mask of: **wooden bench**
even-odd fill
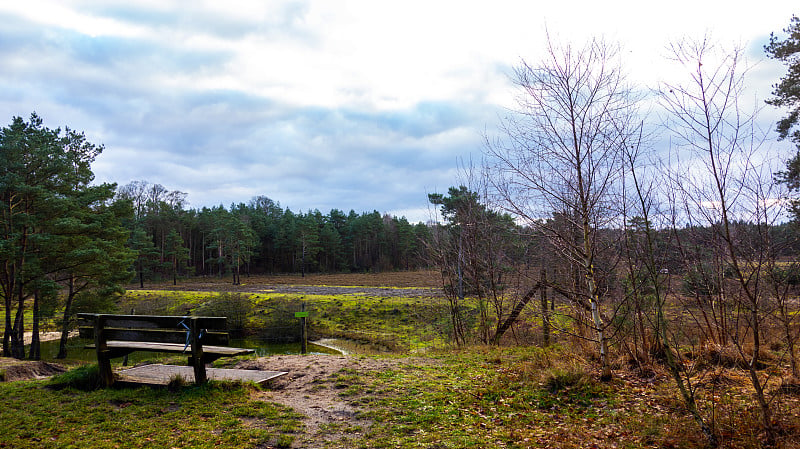
[[[122,357],[135,351],[143,351],[188,354],[190,366],[194,368],[195,383],[200,384],[207,382],[206,369],[205,365],[221,357],[251,354],[255,350],[229,347],[229,339],[225,317],[164,316],[146,315],[125,315],[78,313],[80,337],[93,339],[94,343],[85,347],[96,350],[102,384],[109,387],[114,381],[110,362],[112,358]]]

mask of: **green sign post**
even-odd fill
[[[295,317],[300,318],[301,324],[301,354],[306,354],[307,350],[307,337],[306,320],[309,316],[309,312],[305,310],[305,303],[301,303],[301,312],[295,312]]]

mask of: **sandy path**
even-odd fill
[[[393,369],[410,362],[405,359],[377,359],[361,357],[322,355],[280,355],[239,362],[235,368],[286,371],[287,375],[274,380],[269,391],[259,392],[258,395],[264,400],[285,405],[306,416],[304,433],[298,437],[295,446],[305,448],[346,447],[347,437],[362,435],[372,424],[358,413],[362,410],[351,401],[355,397],[341,395],[347,387],[346,377],[351,370],[359,372]]]
[[[53,331],[55,332],[40,332],[39,337],[40,341],[47,341],[58,340],[61,336],[61,332]],[[26,344],[30,344],[32,340],[33,332],[25,332],[24,339]]]

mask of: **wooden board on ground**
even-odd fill
[[[187,383],[194,383],[194,372],[191,366],[151,364],[117,371],[121,382],[141,383],[155,385],[167,385],[173,379],[179,376]],[[288,372],[236,369],[206,368],[208,380],[249,381],[261,384],[286,374]]]

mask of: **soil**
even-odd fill
[[[65,372],[67,368],[61,365],[54,363],[39,361],[31,361],[21,360],[14,358],[0,357],[0,381],[12,381],[41,379]],[[56,340],[60,338],[61,332],[42,332],[40,335],[40,341]],[[30,344],[32,336],[32,332],[26,332],[24,337],[26,344]]]
[[[313,449],[327,447],[335,447],[349,436],[361,434],[367,430],[371,423],[359,413],[359,407],[341,396],[342,386],[334,381],[341,370],[378,371],[396,368],[405,364],[412,363],[412,359],[378,359],[358,357],[322,355],[279,355],[240,362],[234,367],[242,369],[256,369],[284,371],[289,373],[270,382],[270,390],[256,393],[263,400],[284,405],[305,416],[305,430],[296,442],[298,447]],[[419,363],[418,359],[413,359],[413,363]]]
[[[53,363],[40,361],[27,361],[10,358],[0,357],[0,374],[1,372],[0,381],[12,381],[41,379],[65,372],[67,368],[61,365]]]

